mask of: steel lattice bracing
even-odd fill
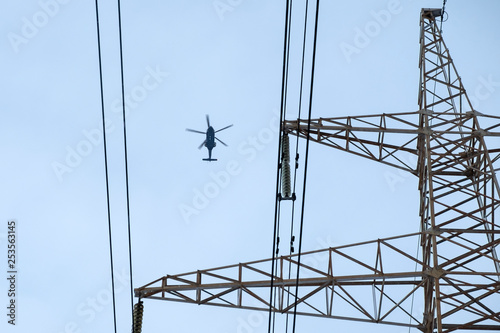
[[[408,171],[418,178],[420,197],[420,231],[415,234],[333,248],[304,254],[304,258],[320,254],[328,258],[321,267],[300,265],[299,295],[293,295],[297,281],[288,278],[279,269],[272,283],[279,298],[277,304],[269,304],[268,295],[271,284],[270,259],[177,275],[168,275],[136,290],[135,296],[230,307],[290,312],[297,296],[297,310],[299,314],[415,327],[426,333],[462,330],[500,330],[500,262],[497,255],[500,233],[500,225],[495,218],[500,202],[500,190],[495,173],[499,149],[487,149],[485,139],[499,136],[500,118],[483,115],[473,109],[440,33],[436,20],[441,14],[441,10],[429,9],[421,13],[421,35],[419,111],[404,113],[289,121],[283,123],[284,132]],[[423,314],[413,314],[410,302],[414,297],[424,301]],[[280,267],[297,266],[296,256],[279,257]],[[413,245],[419,242],[420,254],[415,258]],[[481,129],[478,119],[492,125]]]
[[[297,305],[297,314],[302,315],[413,327],[425,331],[425,316],[412,314],[412,302],[415,297],[423,298],[426,284],[440,273],[435,268],[408,253],[414,252],[414,244],[424,237],[424,232],[303,253],[300,267],[299,294],[296,302],[294,293],[296,280],[288,278],[288,272],[297,269],[297,255],[283,256],[278,258],[278,270],[273,282],[277,297],[276,302],[269,304],[270,270],[271,259],[250,262],[174,275],[168,275],[135,290],[136,297],[188,303],[245,309],[268,311],[283,313],[293,313],[294,306]],[[493,270],[480,273],[481,277],[488,281],[487,284],[477,284],[468,287],[482,289],[487,294],[493,294],[498,292],[496,281],[498,274]],[[457,284],[455,280],[460,278],[460,272],[447,275],[448,280],[443,280],[440,286],[450,292],[450,301],[458,299],[456,293],[451,292],[457,285],[464,289],[467,285]],[[483,330],[498,330],[500,326],[487,322],[475,323],[475,328]],[[444,331],[454,330],[461,324],[448,322],[444,327]],[[480,304],[474,312],[486,312]],[[445,241],[444,236],[437,236],[437,241]],[[496,304],[489,304],[493,309]],[[479,298],[476,303],[481,303]]]
[[[421,23],[421,84],[419,98],[420,109],[428,111],[421,114],[419,126],[429,130],[418,139],[419,159],[418,167],[421,199],[421,229],[427,232],[421,243],[424,260],[437,270],[435,278],[427,281],[425,288],[425,312],[430,320],[425,323],[428,332],[435,328],[440,332],[445,330],[445,323],[456,323],[467,328],[486,322],[494,323],[500,328],[500,275],[493,279],[480,273],[491,269],[498,274],[500,265],[495,249],[498,243],[498,226],[495,222],[495,213],[500,203],[500,193],[493,163],[485,143],[486,132],[480,128],[477,113],[473,110],[432,14],[423,12]],[[453,286],[448,290],[442,290],[442,283],[449,283]],[[447,130],[442,134],[434,132],[434,128]]]
[[[269,305],[269,289],[271,277],[269,273],[271,259],[250,262],[175,275],[168,275],[140,288],[136,289],[136,296],[145,298],[268,311],[269,309],[281,313],[292,313],[295,304],[297,304],[297,314],[304,315],[401,325],[408,325],[408,317],[412,294],[418,291],[423,285],[423,276],[431,274],[430,267],[415,271],[415,267],[424,267],[423,262],[407,254],[421,236],[420,233],[303,253],[301,259],[300,295],[295,303],[294,293],[296,280],[288,277],[288,272],[297,269],[297,255],[278,257],[277,272],[273,279],[273,284],[276,289],[277,301]],[[421,319],[414,317],[412,327],[422,327]],[[374,296],[358,300],[360,292]]]

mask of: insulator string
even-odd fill
[[[144,301],[140,300],[133,307],[133,322],[132,333],[141,333],[142,331],[142,327],[143,317],[144,307],[143,302]]]

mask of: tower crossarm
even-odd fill
[[[392,238],[382,239],[302,253],[300,263],[297,254],[214,268],[173,275],[167,275],[135,290],[135,297],[198,304],[286,313],[292,313],[297,305],[297,314],[301,315],[408,326],[408,318],[411,296],[422,291],[424,277],[430,274],[431,268],[425,266],[421,260],[406,254],[404,248],[415,248],[421,235],[417,233]],[[373,296],[364,301],[358,299],[359,293],[368,293]],[[415,315],[411,327],[418,327],[423,325]],[[269,292],[272,286],[276,297],[270,303]],[[271,279],[270,271],[274,262],[276,275]]]
[[[408,171],[418,177],[419,137],[432,134],[437,137],[443,137],[447,135],[455,135],[473,137],[500,137],[500,133],[496,125],[487,129],[458,127],[452,128],[450,119],[446,119],[448,114],[423,109],[415,112],[398,113],[322,118],[310,119],[310,125],[308,119],[287,120],[283,121],[282,128],[285,133],[297,136],[340,150]],[[476,112],[469,112],[454,116],[453,122],[465,123],[474,117],[485,117],[489,120],[497,119],[500,125],[500,117],[483,115]],[[430,114],[441,121],[430,127],[419,126],[421,117]],[[489,153],[500,154],[500,149],[489,150]],[[455,159],[463,152],[455,151]]]
[[[384,114],[310,119],[310,125],[307,119],[285,120],[282,125],[284,132],[304,138],[308,138],[315,142],[402,169],[416,174],[416,160],[417,152],[416,145],[419,132],[418,123],[414,120],[418,119],[418,112],[409,112],[408,113]]]
[[[300,263],[297,254],[220,267],[164,276],[135,290],[135,297],[223,307],[267,311],[279,313],[293,313],[295,306],[297,315],[310,316],[411,327],[424,330],[427,321],[411,309],[421,306],[428,285],[440,280],[441,298],[448,306],[442,315],[443,325],[451,330],[461,327],[480,330],[500,330],[500,319],[496,305],[499,300],[500,284],[497,280],[499,274],[493,270],[477,272],[463,269],[471,255],[492,258],[488,247],[472,248],[461,255],[447,260],[440,267],[431,267],[416,255],[412,255],[416,246],[424,237],[424,232],[406,235],[334,247],[302,253]],[[456,316],[456,308],[471,314],[465,319]],[[271,279],[270,271],[274,263],[276,275]],[[270,301],[269,290],[274,287],[274,299]],[[439,240],[445,239],[437,235]]]

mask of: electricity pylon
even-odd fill
[[[420,229],[416,233],[303,253],[299,265],[298,254],[278,257],[275,276],[269,273],[271,259],[257,261],[175,275],[167,275],[135,290],[136,297],[238,308],[292,313],[296,305],[296,314],[412,327],[426,333],[466,330],[500,331],[500,262],[496,249],[500,241],[500,224],[495,220],[500,202],[500,189],[495,173],[495,164],[500,158],[500,148],[487,149],[485,139],[499,136],[500,117],[482,115],[472,107],[441,35],[436,19],[442,16],[441,9],[423,9],[421,13],[419,110],[414,112],[287,121],[283,121],[283,133],[301,137],[407,171],[418,177],[420,196]],[[299,281],[288,277],[287,271],[301,269]],[[412,309],[415,298],[423,304],[416,315]],[[272,285],[276,299],[269,302],[269,289]],[[485,128],[480,127],[479,118],[493,125]],[[419,253],[415,254],[412,244],[419,244]],[[296,284],[299,292],[295,295]]]

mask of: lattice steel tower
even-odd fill
[[[443,40],[436,19],[443,15],[440,9],[423,9],[421,13],[419,110],[415,112],[284,121],[282,125],[284,135],[294,135],[404,170],[418,177],[420,196],[420,230],[416,233],[302,253],[303,258],[321,255],[326,258],[324,267],[312,267],[300,263],[299,294],[294,294],[295,279],[287,278],[286,267],[297,268],[297,254],[279,257],[275,276],[270,277],[270,259],[162,277],[134,291],[137,297],[230,307],[289,313],[297,306],[297,314],[413,327],[426,333],[462,330],[481,330],[500,331],[500,264],[496,249],[500,241],[500,224],[495,220],[500,202],[500,188],[495,174],[500,148],[488,149],[484,140],[499,135],[500,117],[483,115],[474,110]],[[423,313],[414,314],[410,308],[414,298],[423,299]],[[271,279],[278,301],[268,302]],[[416,256],[412,245],[420,242],[420,253]],[[483,129],[478,122],[480,118],[492,126]]]

